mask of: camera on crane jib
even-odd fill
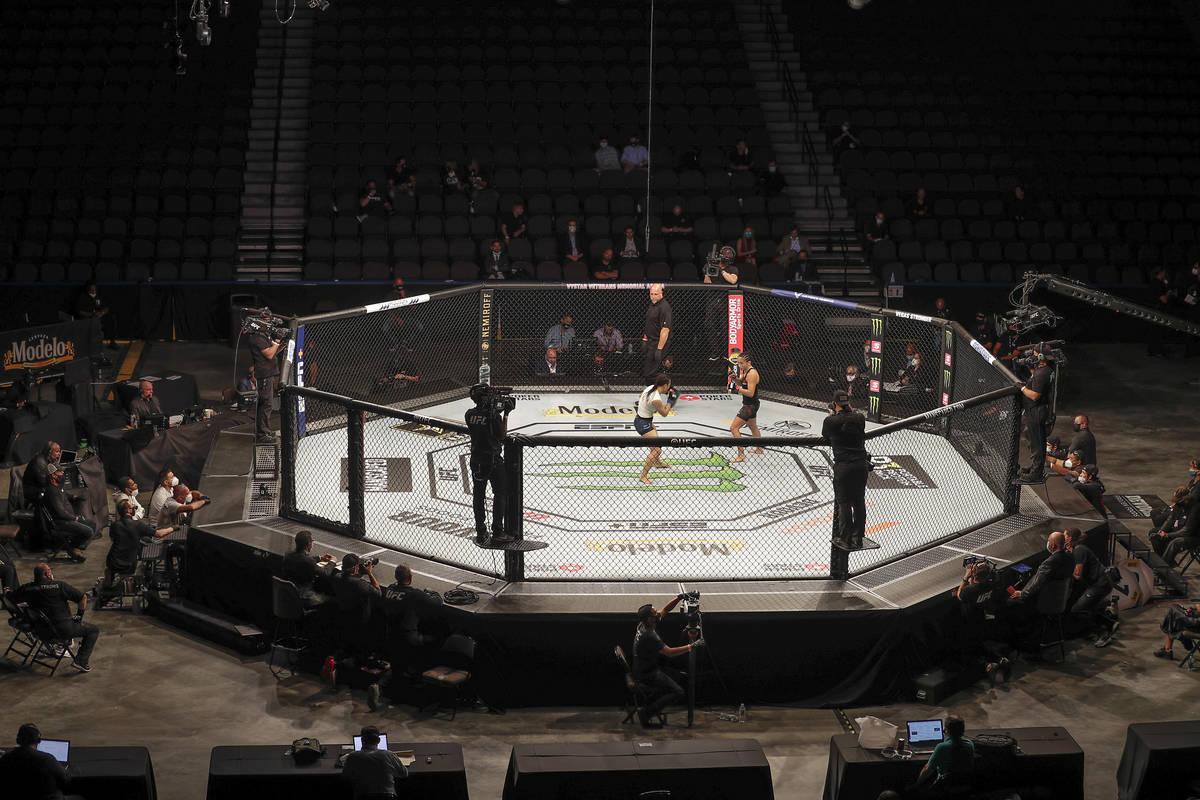
[[[686,621],[685,630],[692,641],[701,637],[702,633],[701,629],[702,623],[700,611],[700,592],[692,591],[684,594],[681,603],[681,611]]]
[[[272,340],[281,341],[286,341],[291,338],[290,319],[273,313],[267,308],[259,309],[243,309],[246,314],[242,322],[242,333],[248,335],[261,334]]]
[[[718,250],[717,246],[714,244],[702,268],[703,276],[710,278],[716,278],[731,265],[735,257],[735,253],[732,247],[727,245],[722,247]]]

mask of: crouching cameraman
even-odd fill
[[[638,624],[633,644],[632,675],[634,680],[647,694],[647,703],[639,712],[639,721],[644,728],[661,728],[665,722],[663,711],[666,707],[683,699],[684,692],[677,680],[664,669],[660,662],[660,658],[671,658],[686,654],[703,644],[703,639],[698,639],[692,643],[675,647],[667,646],[657,631],[660,620],[685,598],[686,594],[679,594],[659,610],[649,603],[643,605],[637,610]]]

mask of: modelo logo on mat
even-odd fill
[[[408,458],[379,458],[371,457],[364,459],[364,486],[366,492],[410,492],[412,488],[411,466]],[[341,463],[340,491],[348,492],[348,458],[342,458]]]
[[[662,556],[678,553],[696,553],[703,556],[728,556],[733,552],[741,552],[745,546],[745,541],[738,539],[615,539],[611,540],[587,540],[584,545],[594,552],[625,553],[632,557],[647,553],[655,553]]]
[[[726,456],[713,452],[707,458],[671,458],[668,470],[654,470],[652,476],[654,483],[647,485],[639,481],[644,459],[549,462],[531,465],[526,473],[527,486],[530,478],[556,478],[555,488],[589,491],[652,492],[694,491],[707,492],[737,492],[748,488],[740,482],[745,475],[733,466]]]
[[[913,457],[909,455],[885,456],[871,456],[872,470],[868,475],[867,489],[935,489],[936,485]]]
[[[44,368],[51,365],[73,360],[75,356],[75,346],[73,341],[66,341],[43,334],[35,334],[23,340],[10,342],[10,346],[4,357],[4,370]]]

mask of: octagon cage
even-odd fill
[[[710,580],[844,577],[941,543],[1016,511],[1014,476],[1019,442],[1019,381],[954,322],[836,299],[754,287],[669,283],[670,333],[661,362],[643,337],[651,284],[501,284],[472,285],[296,320],[281,395],[282,443],[281,516],[411,554],[510,580]],[[528,555],[476,547],[465,414],[470,386],[480,381],[511,388],[517,407],[507,418],[505,519],[488,519],[516,536],[548,543]],[[845,389],[868,418],[867,448],[873,461],[866,494],[869,548],[848,553],[833,546],[832,455],[820,432],[834,390]],[[658,371],[667,371],[680,396],[669,416],[657,420],[662,462],[640,481],[649,443],[632,429],[637,395]],[[742,403],[728,391],[732,357],[747,352],[760,376],[759,439],[733,437],[729,428]]]

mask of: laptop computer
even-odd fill
[[[931,720],[912,721],[906,722],[907,728],[908,749],[915,754],[932,753],[935,747],[944,740],[942,719]]]
[[[378,748],[380,750],[387,750],[388,748],[387,733],[381,733]],[[359,734],[353,737],[353,746],[355,751],[360,751],[362,748],[362,738]]]
[[[68,740],[59,740],[43,739],[37,744],[37,749],[41,752],[45,752],[50,754],[60,763],[66,765],[68,761],[70,744]]]
[[[69,465],[74,464],[77,458],[77,451],[63,449],[60,453],[59,465],[65,469]]]

